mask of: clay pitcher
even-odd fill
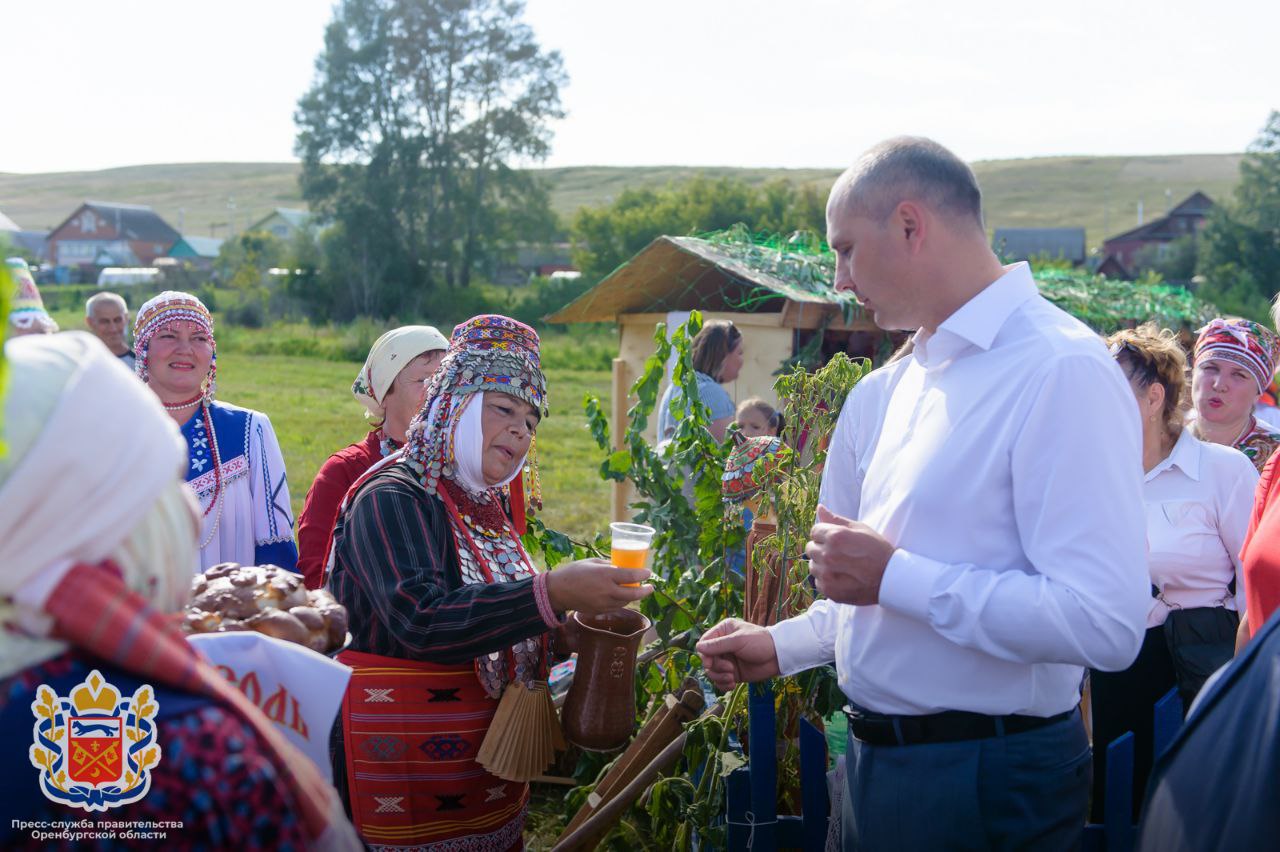
[[[578,655],[574,677],[562,713],[563,730],[568,741],[587,751],[612,751],[625,746],[634,731],[636,712],[634,682],[639,645],[651,621],[635,610],[618,609],[596,615],[573,614],[577,624],[576,642]]]

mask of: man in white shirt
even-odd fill
[[[1025,263],[1003,268],[987,244],[976,178],[955,155],[930,140],[899,137],[872,148],[836,182],[827,205],[828,239],[837,256],[836,290],[853,292],[882,329],[917,329],[913,354],[880,370],[869,387],[852,391],[840,415],[822,483],[822,502],[806,553],[823,596],[804,614],[767,629],[731,619],[710,629],[698,646],[709,677],[722,689],[835,661],[841,686],[851,705],[844,839],[845,849],[1068,848],[1079,845],[1089,795],[1089,747],[1077,707],[1084,667],[1123,670],[1138,653],[1150,604],[1142,494],[1141,429],[1131,390],[1097,335],[1041,297]]]

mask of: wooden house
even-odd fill
[[[1198,234],[1214,206],[1214,202],[1204,192],[1196,191],[1170,210],[1167,215],[1106,239],[1103,245],[1104,262],[1109,258],[1114,260],[1118,266],[1111,266],[1112,273],[1123,271],[1129,275],[1136,274],[1140,253],[1154,246],[1157,254],[1177,239]]]
[[[287,242],[291,240],[298,232],[306,228],[310,224],[312,217],[308,211],[289,208],[275,208],[271,213],[250,225],[246,231],[265,231]]]
[[[206,271],[212,268],[213,264],[217,257],[224,240],[219,238],[191,236],[183,236],[172,246],[167,256],[183,264],[190,264],[193,268]]]
[[[65,220],[51,231],[47,239],[47,254],[51,263],[58,267],[76,268],[87,275],[102,267],[135,267],[151,265],[157,257],[165,257],[180,235],[149,206],[88,201],[82,204]]]

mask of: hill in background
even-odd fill
[[[1143,201],[1148,222],[1198,188],[1219,202],[1228,198],[1237,180],[1240,153],[1131,157],[1057,157],[975,162],[974,168],[983,187],[988,227],[1085,227],[1090,248],[1099,245],[1104,238],[1137,225],[1137,202]],[[57,225],[84,200],[148,204],[186,234],[226,236],[229,222],[235,231],[265,216],[275,207],[305,207],[297,182],[297,163],[203,163],[136,166],[90,172],[0,175],[0,210],[26,229],[46,229]],[[626,188],[659,188],[699,175],[736,177],[756,185],[782,177],[798,184],[812,184],[826,191],[838,169],[764,169],[673,167],[587,167],[540,169],[550,184],[552,206],[566,223],[580,206],[606,204]]]

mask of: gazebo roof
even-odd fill
[[[553,323],[616,321],[620,315],[688,310],[780,313],[789,302],[840,307],[848,321],[864,315],[851,296],[832,290],[836,256],[817,238],[800,232],[789,237],[752,235],[742,226],[699,236],[660,236],[590,290],[547,319]],[[1212,318],[1216,309],[1180,286],[1114,280],[1082,271],[1049,268],[1034,274],[1043,296],[1102,333],[1149,320],[1174,329],[1195,328]]]
[[[620,314],[688,310],[781,313],[787,301],[840,306],[849,317],[862,315],[853,298],[833,292],[834,255],[813,237],[801,233],[789,238],[750,235],[743,227],[704,235],[683,237],[661,236],[583,295],[547,319],[554,323],[615,321]]]

